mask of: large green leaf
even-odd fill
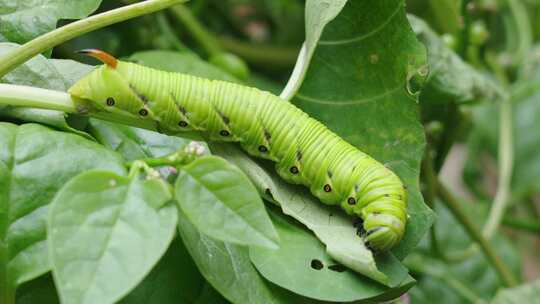
[[[263,304],[270,303],[289,303],[279,294],[274,292],[269,283],[264,281],[250,262],[249,256],[247,248],[214,240],[203,234],[196,229],[182,212],[179,212],[179,232],[187,248],[205,279],[226,298],[233,303],[242,304],[259,303]]]
[[[54,131],[42,126],[31,124],[19,126],[0,122],[0,193],[0,256],[0,280],[9,285],[0,284],[1,288],[7,286],[12,287],[32,279],[49,270],[49,265],[46,242],[46,222],[48,206],[56,192],[73,176],[93,168],[105,168],[121,174],[125,171],[120,156],[94,143],[76,135]]]
[[[31,86],[54,90],[65,91],[78,79],[90,71],[93,67],[75,62],[70,60],[48,60],[43,55],[38,55],[6,75],[0,81],[5,83]],[[91,138],[87,134],[74,129],[67,124],[66,119],[66,114],[62,112],[42,109],[38,109],[14,107],[0,107],[0,116],[19,119],[28,122],[36,122],[48,125],[63,130],[76,133]],[[9,51],[18,48],[19,45],[11,43],[0,43],[0,56]]]
[[[102,0],[81,0],[77,1],[63,0],[28,0],[20,1],[0,0],[0,41],[8,41],[20,43],[24,43],[40,35],[53,30],[60,19],[79,19],[87,16],[98,8]]]
[[[250,248],[250,257],[257,268],[267,279],[284,288],[305,296],[321,300],[336,302],[346,302],[376,298],[382,300],[381,294],[388,292],[383,298],[390,299],[395,298],[414,284],[414,280],[407,280],[402,290],[393,292],[384,286],[374,281],[367,280],[353,271],[337,263],[327,254],[323,245],[314,236],[283,216],[274,215],[272,218],[282,240],[279,250],[275,250],[260,248]],[[408,273],[404,272],[399,282],[406,279]]]
[[[338,16],[327,25],[318,44],[304,81],[300,89],[292,101],[309,114],[323,122],[331,129],[348,141],[381,162],[388,165],[399,165],[402,169],[397,172],[409,190],[408,212],[410,216],[403,241],[392,251],[402,259],[417,243],[427,230],[432,220],[432,214],[423,201],[417,187],[420,163],[425,142],[423,131],[418,115],[418,105],[413,94],[426,72],[425,48],[417,41],[406,18],[403,0],[364,1],[349,1]]]
[[[178,203],[183,212],[196,227],[200,231],[214,238],[222,241],[244,245],[249,245],[276,248],[278,237],[267,214],[263,203],[257,191],[242,171],[221,158],[213,156],[207,156],[198,159],[188,165],[181,167],[180,172],[175,184],[175,196]]]
[[[167,249],[174,236],[177,220],[177,212],[172,200],[172,193],[169,185],[158,179],[141,179],[137,176],[129,177],[120,176],[113,172],[93,170],[83,173],[72,179],[59,191],[52,202],[48,226],[48,239],[53,275],[62,301],[68,303],[113,303],[121,298],[134,288],[150,271]]]

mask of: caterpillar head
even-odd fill
[[[100,50],[89,49],[78,52],[96,58],[106,64],[98,67],[74,84],[68,91],[75,102],[79,112],[107,112],[130,116],[137,117],[137,112],[144,108],[139,97],[133,91],[125,77],[124,72],[124,63],[118,60],[112,56]]]

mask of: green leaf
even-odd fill
[[[73,176],[93,168],[106,168],[120,174],[125,172],[121,158],[117,155],[90,141],[76,135],[54,131],[40,125],[30,124],[19,126],[0,122],[0,267],[0,280],[6,284],[0,284],[0,288],[8,286],[12,289],[17,285],[30,280],[48,271],[49,265],[46,242],[46,222],[48,206],[56,192]]]
[[[280,297],[280,294],[274,292],[269,283],[263,280],[257,271],[251,264],[247,248],[214,240],[203,234],[194,226],[191,223],[184,214],[180,210],[179,215],[179,232],[187,248],[205,279],[226,298],[231,302],[240,304],[259,303],[263,304],[270,303],[290,303]]]
[[[31,86],[54,90],[65,91],[79,78],[90,71],[93,67],[75,62],[70,60],[48,60],[43,55],[38,55],[9,73],[0,80],[5,83]],[[58,129],[76,133],[91,139],[90,135],[72,128],[66,121],[66,114],[62,112],[49,110],[14,107],[0,107],[0,116],[15,118],[28,122],[36,122],[48,125]],[[0,43],[0,56],[9,51],[19,47],[19,45],[11,43]]]
[[[127,160],[133,160],[151,157],[161,157],[172,153],[186,146],[191,141],[180,137],[168,136],[159,133],[146,130],[108,122],[96,119],[90,119],[89,124],[89,133],[93,135],[100,143],[113,150],[118,152]]]
[[[285,182],[272,170],[265,170],[245,154],[231,145],[219,144],[220,145],[210,144],[212,151],[238,166],[253,182],[261,194],[269,200],[279,204],[285,214],[293,217],[315,233],[317,237],[325,244],[328,255],[340,263],[372,279],[395,287],[403,280],[407,273],[398,261],[389,256],[376,262],[373,255],[365,246],[362,240],[357,234],[357,230],[353,224],[353,219],[338,208],[322,204],[305,189],[299,186],[290,185]]]
[[[537,280],[517,287],[505,289],[500,290],[495,297],[491,303],[494,304],[509,304],[530,303],[532,301],[540,299],[540,280]]]
[[[497,98],[501,97],[504,93],[497,83],[486,75],[481,73],[464,61],[440,39],[436,33],[423,21],[415,16],[409,15],[408,18],[417,37],[427,47],[428,61],[430,69],[426,84],[422,90],[419,98],[422,103],[430,103],[439,104],[451,102],[463,103],[484,100],[492,101]]]
[[[192,303],[196,301],[204,291],[204,288],[207,284],[197,268],[182,242],[179,238],[175,238],[168,250],[158,263],[147,276],[132,292],[119,302],[119,304],[165,304]]]
[[[141,180],[137,177],[128,178],[109,171],[100,171],[94,170],[79,175],[71,180],[58,192],[52,204],[47,228],[49,232],[48,240],[53,274],[62,302],[71,303],[113,303],[131,291],[147,274],[165,252],[173,238],[177,221],[176,207],[171,202],[172,196],[168,184],[160,180],[152,179]]]
[[[200,158],[185,166],[181,167],[180,172],[175,184],[175,195],[177,202],[191,222],[202,232],[218,240],[244,245],[250,245],[276,248],[278,237],[267,214],[263,203],[254,187],[246,176],[240,170],[221,158],[213,156],[207,156]]]
[[[79,19],[87,16],[98,8],[102,0],[81,0],[77,1],[61,0],[31,0],[19,1],[1,0],[0,3],[0,33],[0,41],[9,41],[22,44],[38,36],[55,29],[58,20],[63,19]]]
[[[334,261],[326,252],[324,247],[314,236],[284,217],[273,214],[272,218],[280,237],[283,241],[278,251],[274,250],[250,247],[250,256],[257,269],[265,278],[282,287],[305,296],[321,300],[336,302],[345,302],[372,299],[381,295],[390,289],[374,281],[368,280]],[[414,281],[409,280],[406,285],[410,288]],[[400,280],[404,280],[407,272]],[[397,296],[393,295],[390,299]]]
[[[423,201],[417,187],[420,163],[423,153],[425,142],[423,129],[418,116],[418,105],[414,95],[425,74],[425,49],[416,39],[407,20],[404,9],[404,0],[364,1],[349,1],[338,16],[326,27],[315,52],[304,82],[292,101],[310,115],[323,122],[332,130],[349,142],[381,162],[388,165],[398,164],[413,174],[404,175],[401,171],[397,173],[409,190],[408,212],[410,216],[407,224],[405,236],[400,243],[393,251],[398,258],[403,258],[417,244],[429,227],[433,216]]]

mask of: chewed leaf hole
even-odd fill
[[[329,269],[336,272],[343,272],[347,270],[348,269],[344,266],[339,264],[334,264],[336,265],[332,265],[328,266]]]
[[[313,259],[311,262],[311,268],[315,269],[316,270],[321,270],[324,266],[322,262],[323,261],[321,261],[317,259]]]

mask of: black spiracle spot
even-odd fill
[[[325,184],[327,185],[324,185],[323,190],[326,192],[331,192],[332,190],[331,186],[329,184]]]
[[[261,144],[258,148],[258,149],[261,153],[265,153],[269,150],[268,149],[266,146],[262,145]]]
[[[345,266],[338,264],[334,265],[332,265],[328,266],[329,269],[336,272],[340,272],[340,273],[345,271],[348,269]]]
[[[188,125],[189,124],[185,121],[181,121],[177,124],[181,127],[187,127]]]
[[[299,169],[295,166],[293,166],[288,170],[293,174],[297,174],[299,173]]]
[[[347,201],[349,205],[355,205],[356,203],[356,199],[352,197],[349,197]]]
[[[317,259],[313,259],[310,264],[311,268],[315,269],[316,270],[321,270],[324,266],[325,265],[321,261]]]
[[[115,105],[115,101],[113,97],[108,97],[106,100],[106,105],[109,106],[113,106]]]
[[[220,135],[225,137],[230,135],[229,131],[225,130],[221,130],[219,134],[220,134]]]
[[[145,116],[149,115],[148,114],[148,110],[143,108],[144,109],[140,109],[139,111],[139,115],[144,117]]]

